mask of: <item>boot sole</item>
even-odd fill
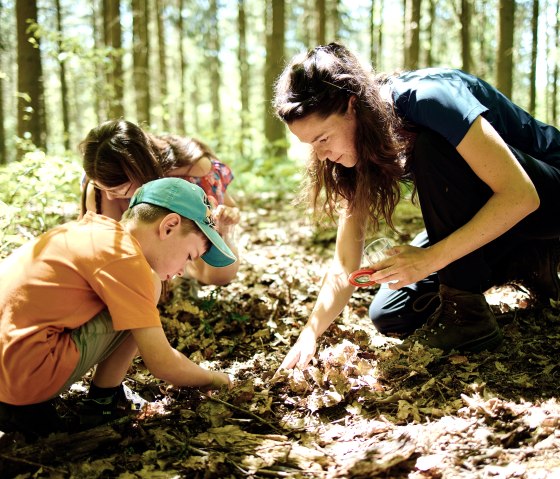
[[[503,340],[503,336],[500,330],[496,330],[490,334],[462,344],[453,348],[461,351],[476,352],[480,352],[486,350],[492,350],[496,348],[501,344]]]

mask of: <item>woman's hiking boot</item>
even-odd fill
[[[549,300],[560,301],[560,279],[559,275],[560,255],[560,239],[550,239],[548,240],[537,240],[532,242],[520,251],[516,251],[514,255],[503,261],[503,267],[498,268],[498,278],[496,283],[502,284],[514,281],[519,281],[531,290],[539,301],[549,302]]]
[[[469,292],[455,289],[445,285],[440,285],[439,295],[441,303],[436,310],[429,318],[424,326],[417,330],[403,342],[399,349],[406,350],[412,347],[415,343],[419,343],[428,348],[437,348],[447,351],[453,350],[477,352],[479,351],[493,349],[500,345],[503,339],[497,322],[483,294]]]

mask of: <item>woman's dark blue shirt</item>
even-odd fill
[[[431,68],[407,72],[390,80],[393,99],[398,113],[409,122],[429,128],[441,134],[455,147],[459,144],[476,118],[481,114],[494,127],[507,144],[539,160],[560,167],[560,131],[554,127],[538,121],[495,88],[483,80],[459,70],[439,68]]]

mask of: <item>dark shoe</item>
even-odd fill
[[[67,431],[67,425],[63,419],[58,415],[52,400],[40,403],[20,406],[3,403],[0,402],[0,431],[5,432],[20,432],[28,439],[33,439],[42,436],[46,436],[54,432],[58,432]]]
[[[448,351],[455,349],[461,351],[469,351],[476,352],[497,347],[502,341],[502,336],[494,315],[491,310],[483,295],[455,289],[441,284],[439,294],[441,303],[424,326],[416,331],[403,342],[399,349],[409,349],[417,342],[428,348],[436,348]]]
[[[552,240],[540,240],[532,242],[520,252],[516,252],[515,256],[511,259],[507,260],[501,269],[497,283],[501,284],[518,281],[530,289],[536,296],[537,300],[548,302],[549,300],[560,301],[560,279],[559,275],[560,253],[560,239],[554,239]]]
[[[136,413],[140,412],[148,402],[135,393],[125,385],[121,385],[119,389],[111,396],[99,398],[91,398],[87,397],[78,403],[80,426],[88,428],[97,426],[125,416],[131,412]]]

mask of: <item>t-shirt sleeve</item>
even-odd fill
[[[487,110],[469,90],[459,78],[426,77],[418,81],[415,89],[411,89],[397,100],[397,107],[406,119],[414,123],[431,129],[442,135],[455,147],[459,144],[476,118]]]
[[[115,330],[122,330],[161,326],[159,312],[155,303],[152,271],[144,260],[138,256],[134,256],[117,260],[106,265],[97,271],[94,277],[95,284],[91,285],[106,305],[111,316]]]
[[[213,166],[215,170],[219,175],[221,179],[223,187],[223,191],[225,192],[228,186],[234,178],[231,168],[225,164],[218,161],[216,161]]]

